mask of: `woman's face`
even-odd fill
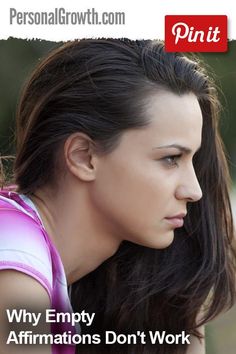
[[[94,206],[99,209],[99,213],[112,225],[114,236],[145,246],[153,248],[163,248],[169,246],[173,240],[175,228],[181,227],[184,221],[182,216],[186,214],[188,202],[197,202],[202,196],[202,192],[195,174],[192,158],[201,145],[202,125],[202,116],[199,104],[194,94],[185,94],[180,96],[170,92],[162,91],[149,97],[145,116],[152,122],[146,127],[127,131],[123,134],[120,145],[111,153],[99,158],[97,173],[90,195]]]

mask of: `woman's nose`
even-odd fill
[[[176,198],[179,199],[184,199],[190,202],[195,202],[199,201],[202,197],[202,191],[195,173],[193,166],[192,165],[191,171],[188,172],[190,173],[186,173],[185,176],[182,176],[182,180],[176,190]]]

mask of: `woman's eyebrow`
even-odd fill
[[[169,145],[166,145],[153,148],[154,149],[160,149],[169,148],[173,148],[177,149],[186,154],[188,154],[192,153],[192,150],[190,148],[177,144],[173,144]],[[197,152],[200,148],[202,146],[198,146],[200,147],[195,151]]]

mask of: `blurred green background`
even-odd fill
[[[48,51],[62,44],[37,40],[31,41],[16,39],[9,39],[5,41],[0,41],[0,155],[14,154],[14,123],[15,111],[20,91],[25,80],[38,62]],[[212,53],[202,54],[201,57],[206,63],[213,74],[220,91],[220,99],[224,109],[222,113],[221,125],[220,127],[223,139],[226,147],[231,174],[234,182],[236,179],[236,40],[229,42],[229,49],[227,53]],[[236,306],[230,311],[207,326],[206,332],[207,342],[207,354],[235,354],[236,350]],[[234,214],[236,218],[236,195],[232,189],[232,198]]]

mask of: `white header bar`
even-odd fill
[[[216,1],[210,0],[199,0],[194,2],[183,0],[155,0],[137,1],[121,0],[117,1],[99,0],[49,0],[43,0],[35,2],[27,0],[10,0],[8,1],[1,1],[0,8],[0,39],[7,39],[11,37],[26,39],[42,39],[54,41],[62,41],[85,38],[111,37],[115,38],[122,37],[127,37],[131,39],[164,39],[164,19],[165,15],[228,15],[228,39],[236,39],[236,2],[231,0]]]

